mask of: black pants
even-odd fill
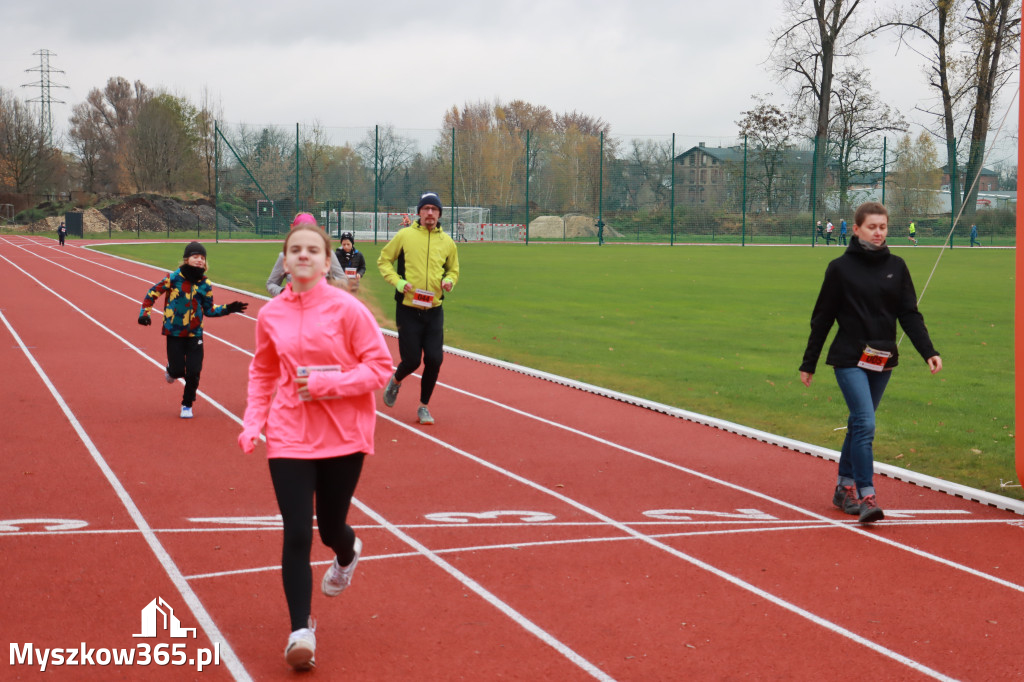
[[[423,369],[421,377],[420,400],[423,405],[428,404],[438,378],[443,358],[443,339],[444,323],[443,306],[426,309],[415,308],[398,303],[396,308],[396,323],[399,339],[400,362],[395,373],[396,380],[400,382],[418,368],[422,357]]]
[[[65,236],[62,234],[60,234],[59,237],[59,244],[62,246],[64,246],[65,242]]]
[[[273,458],[268,460],[270,472],[278,504],[283,520],[282,577],[292,631],[308,627],[312,594],[312,570],[309,563],[313,537],[313,511],[315,498],[317,523],[321,541],[335,552],[341,565],[349,565],[354,557],[355,532],[347,523],[347,516],[364,461],[364,452],[351,455],[324,459],[309,459]]]
[[[168,374],[175,379],[184,377],[185,385],[181,405],[189,407],[193,405],[198,387],[204,359],[204,349],[202,339],[193,337],[178,337],[166,336],[166,342],[168,362],[167,369]]]

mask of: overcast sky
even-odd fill
[[[530,0],[495,3],[479,0],[337,2],[328,0],[222,2],[185,0],[169,3],[141,3],[136,0],[55,1],[6,3],[0,52],[0,85],[26,100],[40,96],[38,88],[19,87],[40,80],[38,50],[51,50],[52,83],[69,86],[53,92],[55,130],[63,131],[72,106],[116,75],[198,101],[205,86],[229,123],[270,124],[320,123],[334,129],[390,124],[400,129],[438,129],[445,111],[468,102],[521,99],[559,113],[575,111],[607,120],[615,137],[677,134],[677,148],[700,141],[729,144],[736,134],[735,122],[752,103],[750,95],[772,92],[777,103],[786,103],[786,88],[776,81],[768,63],[770,30],[782,24],[781,0]],[[900,109],[912,123],[925,123],[927,117],[913,109],[933,98],[922,74],[922,59],[887,38],[869,42],[863,62],[883,100]],[[1002,138],[1016,135],[1017,113],[1015,99]],[[1008,90],[993,117],[994,127],[1007,110],[1014,91]],[[882,0],[862,0],[867,16]]]

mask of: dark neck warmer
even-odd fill
[[[193,283],[197,283],[201,281],[205,275],[205,270],[206,269],[190,265],[186,263],[179,268],[181,273],[186,280]]]

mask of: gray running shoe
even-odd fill
[[[884,512],[877,504],[876,495],[868,495],[860,500],[859,519],[859,523],[870,523],[884,519]]]
[[[383,399],[384,404],[388,407],[393,407],[396,401],[398,393],[400,388],[400,384],[396,382],[394,375],[392,375],[385,388]]]
[[[857,498],[855,486],[847,486],[837,485],[833,497],[833,505],[847,514],[852,515],[859,515],[860,511],[860,500]]]
[[[434,420],[426,406],[420,406],[417,412],[418,422],[422,425],[434,425]]]

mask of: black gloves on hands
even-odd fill
[[[151,319],[149,315],[144,313],[139,316],[138,320],[138,324],[144,326],[150,326],[152,323]]]
[[[238,301],[234,301],[225,305],[227,313],[231,314],[236,313],[240,313],[245,311],[249,303]]]

